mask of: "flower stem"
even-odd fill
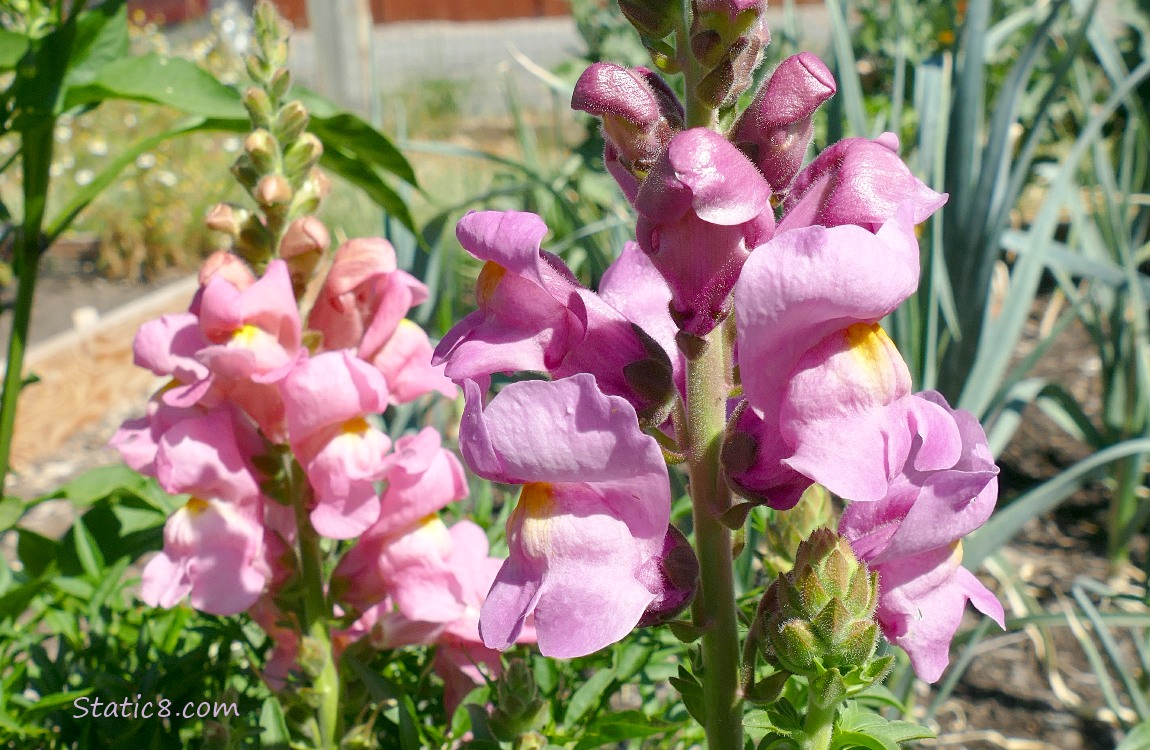
[[[800,745],[802,750],[829,750],[833,736],[833,729],[834,719],[838,706],[838,702],[832,703],[829,707],[821,705],[816,699],[813,688],[808,703],[808,708],[804,723],[804,730],[805,736]]]
[[[328,628],[331,612],[326,600],[323,576],[323,555],[319,542],[319,536],[310,523],[307,508],[310,489],[302,469],[296,461],[291,460],[291,470],[293,503],[297,525],[297,535],[301,567],[301,576],[304,591],[301,616],[301,634],[311,639],[320,656],[320,665],[312,686],[317,703],[317,747],[323,750],[333,750],[338,747],[341,687],[337,668],[334,661],[330,633]]]
[[[14,257],[14,268],[18,280],[2,395],[0,399],[0,496],[2,496],[10,466],[10,458],[19,395],[23,385],[23,367],[41,253],[41,230],[44,218],[49,184],[54,140],[55,120],[50,117],[43,125],[22,134],[21,153],[23,172],[24,213]]]
[[[697,554],[700,562],[700,583],[696,611],[696,626],[702,627],[703,690],[706,713],[705,730],[709,747],[714,750],[742,747],[741,697],[739,691],[739,644],[734,583],[731,532],[719,519],[730,506],[732,498],[720,471],[720,452],[726,415],[727,367],[720,339],[722,332],[717,329],[710,334],[700,356],[688,361],[687,406],[687,451]]]

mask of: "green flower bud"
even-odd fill
[[[805,491],[797,505],[787,511],[767,510],[765,542],[765,553],[762,561],[765,571],[771,576],[776,577],[788,572],[794,567],[796,553],[801,543],[817,528],[836,525],[829,493],[822,485],[814,484]],[[741,433],[735,433],[734,437],[748,437]]]
[[[679,0],[619,0],[619,7],[623,14],[642,36],[654,39],[661,39],[671,33],[681,9]]]
[[[271,100],[263,89],[256,87],[249,87],[243,95],[243,104],[254,127],[266,128],[270,125],[273,115],[273,108]]]
[[[286,177],[292,182],[302,181],[308,173],[318,162],[323,152],[323,145],[317,137],[309,133],[304,133],[286,149],[283,159],[283,169]]]
[[[489,725],[494,735],[500,740],[509,742],[531,731],[537,724],[547,703],[538,698],[534,675],[527,662],[522,659],[513,659],[508,665],[505,671],[496,684],[496,701],[489,720]]]
[[[299,100],[294,100],[284,105],[276,115],[273,131],[280,142],[286,145],[293,144],[307,128],[309,121],[309,113],[305,106]]]
[[[842,674],[867,666],[878,645],[879,631],[874,616],[877,603],[878,575],[856,558],[847,540],[824,527],[812,533],[798,548],[793,569],[778,578],[766,591],[764,604],[769,615],[765,629],[765,650],[767,660],[792,673],[814,678],[830,670]]]
[[[275,139],[269,131],[259,127],[247,136],[244,143],[245,150],[251,160],[253,167],[262,174],[267,174],[275,170],[277,162],[278,146]]]

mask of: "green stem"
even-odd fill
[[[833,725],[838,706],[837,702],[828,707],[820,705],[815,698],[815,691],[812,690],[808,704],[808,708],[804,723],[804,730],[805,736],[800,746],[802,750],[830,750],[833,735]]]
[[[18,280],[2,395],[0,395],[0,496],[3,491],[10,468],[10,458],[19,395],[23,385],[23,366],[36,287],[39,261],[42,250],[41,235],[49,186],[55,124],[55,118],[49,118],[41,127],[22,133],[22,148],[24,214],[14,258],[14,267]]]
[[[731,532],[719,519],[731,504],[731,496],[720,470],[720,453],[725,423],[728,366],[720,339],[722,330],[715,330],[708,338],[702,354],[688,363],[687,404],[687,452],[697,553],[701,572],[696,614],[703,619],[694,623],[702,628],[703,688],[706,712],[705,733],[711,750],[737,749],[743,746],[741,700],[739,689],[739,643],[734,583]]]
[[[302,469],[296,461],[292,460],[291,470],[293,503],[297,525],[297,535],[304,593],[301,614],[301,632],[311,639],[320,653],[322,662],[312,687],[317,700],[318,749],[333,750],[338,747],[340,716],[340,679],[333,656],[330,633],[328,628],[331,612],[326,599],[323,576],[323,553],[319,543],[319,536],[310,523],[307,506],[310,495],[310,488]]]

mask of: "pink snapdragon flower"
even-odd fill
[[[446,362],[446,375],[456,381],[475,380],[486,386],[492,373],[524,370],[544,372],[558,379],[581,372],[592,373],[602,392],[625,397],[642,417],[663,421],[673,389],[673,372],[665,351],[652,337],[590,290],[583,288],[560,259],[539,249],[547,228],[539,217],[529,213],[488,211],[467,214],[456,227],[461,244],[475,257],[486,262],[477,284],[478,309],[456,324],[436,349],[434,363]]]
[[[456,396],[457,388],[443,375],[443,368],[431,365],[432,347],[424,330],[404,317],[411,309],[428,299],[428,291],[425,285],[397,267],[395,252],[390,243],[380,238],[352,240],[341,245],[308,318],[308,327],[323,334],[322,350],[354,349],[359,358],[372,364],[383,373],[388,383],[391,403],[407,403],[431,392],[438,392],[450,398]]]
[[[230,379],[249,379],[259,383],[270,383],[281,379],[294,365],[300,351],[301,323],[286,264],[279,259],[269,263],[263,277],[245,289],[240,289],[231,281],[216,274],[204,287],[199,310],[199,321],[204,337],[211,344],[199,352],[198,357],[215,374]]]
[[[391,440],[366,418],[386,410],[388,394],[386,382],[379,371],[351,355],[347,350],[319,354],[298,364],[281,383],[292,449],[305,471],[315,495],[315,505],[310,514],[312,524],[321,535],[337,539],[351,539],[369,528],[379,516],[380,504],[373,483],[384,476],[388,465],[386,455],[391,446]]]
[[[741,412],[724,453],[733,487],[751,498],[782,509],[794,505],[811,478],[852,499],[877,499],[885,489],[883,435],[893,430],[883,407],[909,393],[909,376],[898,352],[875,324],[912,294],[919,280],[919,256],[908,202],[875,233],[853,225],[829,228],[813,226],[781,232],[751,255],[734,290],[739,368],[746,399],[753,413]],[[812,472],[819,461],[827,461],[839,470],[815,476]],[[833,436],[840,424],[852,424],[852,441]]]
[[[236,614],[247,609],[260,597],[270,573],[264,555],[264,530],[260,523],[225,501],[193,497],[170,517],[164,527],[164,548],[145,566],[142,577],[141,597],[148,605],[170,608],[190,594],[192,606],[202,611],[223,616]]]
[[[949,647],[968,601],[1004,628],[1004,611],[996,597],[961,564],[961,539],[985,523],[996,503],[998,473],[979,422],[968,412],[952,409],[936,391],[908,396],[901,411],[905,418],[904,434],[911,443],[904,462],[891,467],[893,472],[886,494],[876,502],[848,504],[838,530],[849,541],[857,556],[880,574],[880,591],[877,618],[887,639],[907,652],[920,679],[936,682],[947,665]]]
[[[672,313],[681,329],[700,337],[714,328],[730,311],[729,295],[751,250],[769,240],[774,231],[774,214],[770,202],[770,187],[753,164],[724,137],[708,129],[696,128],[677,134],[640,187],[634,203],[639,216],[636,229],[637,242],[663,276],[673,292]]]
[[[633,408],[622,397],[603,395],[590,375],[581,374],[553,382],[528,381],[509,384],[485,408],[480,387],[470,380],[463,385],[467,401],[461,429],[461,451],[473,472],[488,480],[524,485],[517,505],[508,521],[507,536],[510,553],[483,605],[480,628],[485,646],[502,650],[510,646],[520,634],[528,616],[534,613],[540,651],[547,656],[570,657],[585,655],[617,641],[632,630],[660,595],[663,581],[658,571],[669,523],[670,497],[666,467],[656,440],[640,432]]]
[[[442,438],[435,429],[428,427],[417,434],[400,437],[389,460],[385,477],[387,484],[377,519],[340,561],[332,578],[339,582],[342,600],[364,611],[388,595],[409,620],[439,621],[444,611],[449,619],[456,616],[449,601],[446,605],[439,593],[448,588],[440,584],[451,548],[446,529],[436,514],[440,509],[467,496],[468,490],[463,468],[453,453],[442,447]],[[456,596],[450,592],[443,596]]]

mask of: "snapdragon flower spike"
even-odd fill
[[[554,382],[524,381],[508,385],[484,408],[481,388],[473,380],[463,383],[467,403],[462,420],[460,444],[466,462],[476,474],[492,481],[525,485],[506,528],[510,556],[501,569],[483,606],[479,627],[486,646],[502,650],[514,643],[532,612],[542,654],[563,658],[586,655],[624,638],[662,594],[650,573],[662,557],[669,523],[670,496],[666,466],[656,440],[640,432],[633,407],[622,398],[601,393],[590,375],[580,374]]]
[[[389,386],[389,397],[392,403],[407,403],[431,392],[438,392],[448,397],[456,396],[455,386],[444,376],[442,368],[431,365],[432,348],[425,331],[404,317],[411,308],[424,302],[428,296],[427,287],[408,273],[398,269],[393,246],[383,238],[354,239],[340,246],[308,319],[308,327],[323,334],[323,350],[354,349],[359,358],[372,364],[384,374]]]
[[[199,321],[204,336],[211,344],[200,351],[198,357],[215,374],[230,379],[249,379],[258,383],[270,383],[281,379],[294,365],[300,353],[301,327],[299,314],[286,264],[281,260],[272,260],[261,279],[242,290],[226,278],[214,275],[204,288],[199,311]]]
[[[961,539],[985,523],[996,503],[998,473],[981,426],[969,412],[952,409],[938,392],[926,392],[907,397],[903,406],[906,438],[911,444],[904,461],[892,467],[894,473],[885,496],[872,503],[849,503],[840,521],[839,532],[849,540],[856,554],[880,575],[878,619],[885,636],[907,652],[919,677],[932,683],[938,679],[948,662],[949,646],[968,600],[980,611],[1004,626],[1004,610],[992,593],[961,565]]]
[[[799,171],[813,132],[813,116],[818,107],[836,93],[836,83],[828,67],[814,53],[802,52],[784,60],[761,87],[733,130],[732,140],[761,171],[775,194],[785,193]]]
[[[707,128],[696,128],[677,134],[640,188],[634,205],[639,214],[635,238],[668,283],[673,293],[672,312],[682,331],[702,337],[730,312],[729,295],[752,248],[767,242],[774,232],[774,215],[770,203],[770,187],[752,163],[726,139]]]
[[[592,374],[603,393],[625,397],[642,418],[659,422],[665,418],[674,389],[672,368],[665,352],[649,335],[594,293],[580,285],[561,259],[539,249],[548,228],[538,216],[526,212],[470,212],[456,226],[460,242],[472,255],[486,262],[477,284],[478,310],[465,317],[443,338],[436,349],[433,364],[446,363],[445,374],[454,381],[477,380],[486,385],[494,372],[541,371],[559,379],[580,372]]]
[[[352,356],[347,350],[319,354],[298,364],[280,384],[287,410],[288,430],[292,449],[306,473],[317,501],[309,516],[317,532],[330,538],[347,539],[363,533],[379,516],[380,502],[373,483],[383,477],[388,466],[385,453],[392,447],[390,439],[367,421],[366,416],[384,411],[387,406],[387,385],[379,371]]]
[[[586,69],[576,83],[571,102],[571,108],[592,114],[602,120],[605,140],[613,146],[613,153],[627,170],[641,179],[666,147],[674,133],[683,128],[683,107],[661,76],[644,67],[632,69],[605,62],[598,62]]]
[[[334,576],[341,591],[341,599],[363,610],[390,596],[405,616],[415,620],[443,621],[434,611],[438,606],[442,611],[442,586],[437,583],[444,574],[448,548],[443,525],[435,514],[450,503],[466,497],[468,490],[463,468],[453,453],[442,447],[442,437],[430,426],[417,434],[401,437],[396,443],[385,477],[387,483],[378,518],[340,562]]]
[[[946,202],[947,195],[935,192],[914,176],[898,156],[899,143],[896,134],[887,132],[873,141],[861,138],[845,139],[827,148],[796,177],[783,205],[784,211],[778,231],[813,225],[832,227],[851,224],[875,231],[894,215],[899,206],[909,203],[912,208],[910,219],[914,225],[923,222]]]
[[[209,343],[200,331],[198,316],[189,313],[163,315],[159,318],[145,322],[138,330],[133,341],[133,363],[148,370],[159,376],[172,377],[177,383],[184,384],[192,383],[208,377],[210,370],[194,356]]]
[[[193,497],[165,523],[163,550],[149,561],[142,574],[141,598],[150,606],[170,608],[189,595],[193,607],[202,611],[222,616],[238,614],[254,604],[263,590],[269,574],[263,555],[264,528],[257,522],[225,501]]]

